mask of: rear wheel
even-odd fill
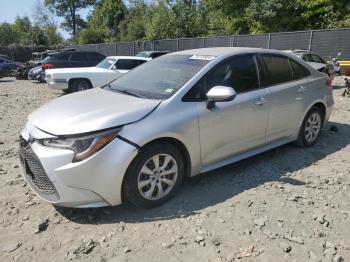
[[[123,186],[123,197],[136,206],[146,208],[154,207],[162,204],[168,200],[177,190],[181,185],[184,175],[184,164],[182,155],[175,147],[169,144],[168,143],[154,144],[142,150],[130,165],[125,175]]]
[[[299,132],[299,134],[298,138],[296,142],[297,145],[303,147],[309,147],[315,144],[320,134],[321,129],[323,124],[323,115],[321,110],[317,107],[312,107],[305,117]]]
[[[70,91],[73,93],[73,92],[77,92],[86,90],[91,88],[90,82],[88,80],[84,79],[77,79],[79,80],[74,80],[71,85]]]

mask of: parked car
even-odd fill
[[[0,55],[0,59],[4,59],[11,60],[7,55],[1,54]]]
[[[141,51],[143,52],[139,52],[136,56],[138,57],[142,57],[146,58],[153,59],[160,56],[170,53],[169,51]]]
[[[291,52],[300,58],[308,63],[314,68],[319,71],[326,74],[333,80],[335,76],[335,71],[334,67],[331,62],[326,62],[320,55],[310,52],[306,50],[293,50]]]
[[[105,56],[101,54],[96,52],[80,51],[64,51],[60,52],[56,52],[51,54],[42,61],[42,78],[45,79],[45,69],[62,68],[86,67],[95,66],[105,58]]]
[[[86,67],[95,66],[106,57],[101,54],[96,52],[78,51],[64,51],[62,52],[52,53],[47,57],[43,60],[42,67],[45,71],[47,69],[60,68]]]
[[[38,68],[37,67],[42,65],[42,60],[44,60],[49,54],[59,52],[56,50],[47,50],[43,52],[33,52],[32,55],[31,60],[27,61],[24,66],[21,67],[17,69],[16,78],[17,79],[28,79],[33,80],[31,79],[39,80],[41,83],[43,80],[42,76],[38,77],[35,73],[33,78],[33,71],[38,72]],[[31,73],[30,77],[29,73]]]
[[[301,147],[310,147],[317,141],[322,127],[329,119],[333,106],[332,88],[327,85],[328,77],[293,55],[281,51],[249,48],[208,48],[182,51],[160,57],[132,70],[105,86],[57,98],[32,113],[20,137],[20,156],[29,186],[42,198],[56,205],[72,207],[95,207],[121,204],[123,199],[142,207],[154,207],[167,201],[179,188],[185,176],[192,176],[215,169],[293,141]]]
[[[44,79],[42,77],[42,69],[41,65],[39,66],[33,67],[33,68],[29,70],[28,75],[28,79],[31,80],[36,80],[40,82],[44,82]]]
[[[46,70],[46,79],[50,88],[59,89],[67,93],[81,91],[95,87],[99,87],[108,83],[132,69],[148,61],[146,58],[127,56],[111,56],[106,58],[94,67],[72,68],[52,69]]]
[[[4,58],[0,58],[0,77],[3,77],[10,76],[14,75],[16,69],[21,66],[21,64]]]

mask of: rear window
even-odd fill
[[[98,62],[104,59],[106,57],[98,53],[88,53],[89,60]]]
[[[117,70],[130,70],[138,66],[139,65],[139,61],[138,60],[126,59],[118,59],[116,66]]]
[[[262,59],[265,66],[265,69],[261,80],[262,86],[270,86],[282,83],[291,81],[293,80],[293,76],[290,63],[288,58],[283,56],[277,55],[264,54],[263,56],[262,54]]]
[[[293,78],[296,80],[303,78],[304,78],[310,75],[310,74],[309,70],[305,68],[305,67],[293,60],[290,60],[291,66],[292,66],[293,74]]]

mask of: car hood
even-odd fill
[[[58,74],[75,73],[87,73],[106,72],[111,72],[111,70],[97,67],[80,67],[76,68],[65,68],[51,69],[47,70],[46,74]]]
[[[327,64],[320,63],[314,62],[307,62],[310,66],[317,70],[318,70],[327,66]]]
[[[157,100],[145,99],[119,93],[99,88],[95,88],[85,91],[75,93],[57,98],[51,101],[30,114],[28,118],[30,123],[45,132],[55,135],[73,135],[96,131],[123,125],[140,120],[154,110],[162,101]]]

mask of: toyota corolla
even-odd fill
[[[29,115],[27,123],[20,136],[20,156],[28,183],[41,198],[55,205],[71,207],[96,207],[120,204],[126,200],[140,207],[154,207],[167,201],[180,187],[184,177],[203,173],[291,142],[303,147],[312,146],[317,140],[323,125],[328,121],[333,107],[333,98],[327,75],[319,72],[294,55],[274,50],[243,48],[210,48],[183,51],[165,55],[140,66],[105,86],[57,98],[48,103]]]

